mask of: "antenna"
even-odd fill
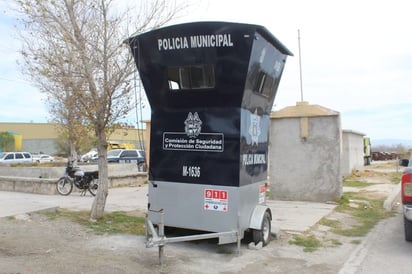
[[[301,58],[301,54],[300,37],[300,31],[298,28],[298,39],[299,55],[299,62],[300,78],[300,82],[301,98],[302,103],[303,101],[303,92],[302,75],[302,69]]]

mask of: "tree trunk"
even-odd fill
[[[106,201],[108,194],[108,175],[107,152],[107,146],[106,135],[104,131],[98,133],[97,147],[98,151],[98,169],[99,173],[98,186],[98,190],[94,200],[92,206],[90,217],[91,220],[94,221],[103,217]]]
[[[72,138],[69,138],[70,155],[70,157],[73,162],[74,166],[77,166],[78,162],[78,157],[76,147],[74,142]]]

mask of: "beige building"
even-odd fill
[[[276,112],[272,112],[271,117],[270,142],[269,151],[270,165],[269,170],[271,194],[271,199],[325,202],[339,199],[342,193],[341,164],[342,140],[341,132],[340,113],[318,105],[311,105],[306,102],[298,102],[296,106],[288,107]]]
[[[56,141],[59,137],[59,124],[47,123],[0,123],[0,132],[11,132],[22,136],[22,146],[21,150],[36,153],[41,152],[53,155],[57,152]],[[130,143],[134,144],[136,148],[140,148],[140,143],[144,147],[146,137],[145,130],[139,130],[135,128],[123,128],[117,130],[110,135],[109,140],[110,141],[122,143]]]
[[[351,130],[342,130],[342,142],[343,146],[342,155],[342,160],[341,171],[342,175],[347,175],[351,174],[355,170],[364,170],[364,146],[363,139],[366,134],[359,132]]]

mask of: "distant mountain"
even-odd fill
[[[406,147],[412,147],[412,140],[400,139],[371,139],[371,143],[372,147],[381,146],[396,146],[400,144]]]

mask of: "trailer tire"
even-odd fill
[[[262,241],[263,246],[265,246],[270,242],[271,238],[271,219],[270,214],[266,211],[262,220],[261,229],[254,229],[252,233],[253,233],[253,240],[255,244],[257,244]]]

